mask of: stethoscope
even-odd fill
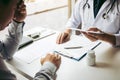
[[[102,17],[104,18],[102,19],[107,19],[108,18],[108,14],[113,7],[115,3],[117,0],[113,0],[110,8],[104,13],[103,13]],[[89,9],[90,7],[90,3],[89,5],[88,0],[86,0],[85,5],[84,3],[83,8],[84,10],[87,5]]]

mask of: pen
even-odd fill
[[[84,48],[81,46],[78,46],[74,47],[64,47],[64,49],[75,49]]]

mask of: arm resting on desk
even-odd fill
[[[13,55],[16,51],[18,48],[20,42],[22,38],[23,32],[23,30],[24,22],[18,23],[14,21],[10,24],[10,25],[8,29],[8,34],[5,39],[6,40],[0,41],[0,52],[2,57],[6,59],[11,59]]]
[[[36,74],[33,80],[54,80],[56,76],[56,69],[57,69],[55,65],[53,63],[49,62],[45,62],[42,67],[40,71],[37,73]]]

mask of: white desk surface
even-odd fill
[[[116,59],[116,57],[120,57],[120,55],[117,54],[120,54],[120,53],[116,54],[117,49],[111,48],[111,46],[110,45],[106,43],[103,43],[101,44],[95,49],[96,55],[96,66],[91,67],[86,64],[86,58],[85,56],[82,60],[78,61],[73,60],[65,57],[62,57],[62,62],[60,67],[57,73],[57,79],[55,80],[120,80],[120,58]],[[40,62],[40,58],[39,58],[35,60],[31,63],[29,64],[21,60],[19,60],[15,57],[14,56],[13,60],[9,61],[8,63],[13,66],[20,72],[22,72],[23,75],[31,79],[32,78],[34,77],[35,73],[39,71],[41,67]],[[47,41],[48,41],[48,44],[42,43],[39,45],[43,45],[45,47],[55,47],[50,45],[55,44],[56,38],[57,38],[57,34],[54,35],[50,36],[46,38],[42,39],[42,41]],[[38,43],[38,46],[33,47],[34,48],[40,48]],[[51,39],[52,37],[53,41],[49,41],[50,37]],[[36,42],[38,42],[41,41],[40,39],[39,41]],[[34,46],[34,44],[30,44],[32,45]],[[34,43],[36,43],[35,41]],[[34,50],[33,48],[32,50]],[[24,54],[23,52],[22,54]]]

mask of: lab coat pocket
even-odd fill
[[[120,13],[112,13],[108,14],[108,16],[106,19],[102,18],[101,22],[102,24],[100,25],[105,27],[102,27],[102,28],[104,32],[113,34],[117,32],[119,30],[120,24],[119,26],[120,22]]]
[[[120,17],[120,13],[111,13],[110,17],[110,21],[111,23],[114,22],[116,23],[116,20],[118,22]]]
[[[111,13],[110,18],[109,24],[108,24],[110,29],[113,30],[110,32],[115,33],[119,30],[120,24],[119,26],[120,22],[120,13]]]

